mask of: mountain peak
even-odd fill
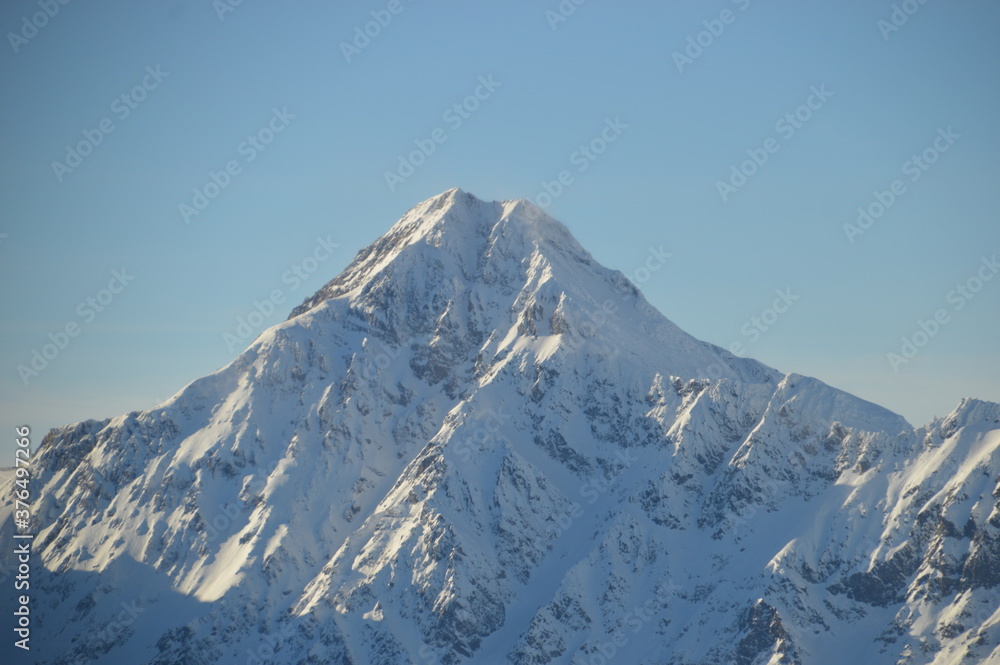
[[[516,262],[540,255],[550,262],[575,266],[574,270],[589,269],[608,274],[577,241],[566,227],[532,203],[523,199],[487,202],[459,188],[452,188],[413,206],[382,236],[358,253],[345,270],[293,311],[290,318],[310,310],[327,300],[358,292],[375,283],[389,271],[397,275],[412,271],[423,271],[426,265],[438,266],[438,278],[474,280],[489,263]]]
[[[534,243],[550,242],[582,250],[567,228],[528,200],[518,199],[499,201],[486,201],[455,187],[423,201],[410,209],[389,231],[386,235],[406,234],[410,241],[429,238],[438,238],[444,234],[453,234],[474,242],[487,242],[497,227],[511,227]],[[509,240],[515,236],[508,234],[497,234],[497,238]]]
[[[739,358],[720,348],[696,339],[662,315],[620,271],[606,268],[579,244],[567,228],[531,202],[521,199],[487,202],[455,187],[413,206],[384,235],[359,252],[347,268],[292,312],[289,320],[311,313],[330,322],[348,320],[360,322],[389,344],[442,345],[446,339],[451,347],[478,350],[481,359],[531,349],[536,360],[558,355],[616,356],[621,366],[654,367],[665,377],[732,379],[748,383],[776,384],[782,374],[751,359]]]

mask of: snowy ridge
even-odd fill
[[[416,206],[285,321],[261,334],[231,365],[193,382],[157,409],[54,429],[37,452],[35,517],[39,608],[40,662],[147,663],[586,663],[607,660],[648,665],[702,663],[978,663],[1000,658],[1000,612],[1000,405],[966,399],[952,415],[915,430],[898,415],[804,376],[785,374],[692,338],[656,311],[621,273],[599,266],[562,225],[524,201],[484,202],[455,188]],[[142,611],[127,623],[109,609],[132,602]],[[11,504],[0,504],[0,531],[12,532]]]

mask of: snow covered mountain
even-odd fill
[[[39,447],[34,464],[33,661],[56,664],[532,664],[968,664],[1000,661],[1000,405],[967,399],[947,417],[915,430],[898,415],[804,376],[785,374],[688,336],[653,308],[621,273],[599,266],[560,223],[525,201],[485,202],[454,188],[416,206],[282,323],[264,332],[231,364],[190,384],[156,409],[52,430]],[[0,541],[13,542],[12,476],[0,476]]]

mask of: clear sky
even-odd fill
[[[836,2],[728,0],[698,3],[511,0],[503,3],[378,1],[358,2],[69,2],[13,0],[0,6],[3,162],[0,234],[0,422],[12,447],[14,425],[31,424],[36,442],[50,426],[152,407],[191,381],[228,363],[251,339],[238,340],[238,323],[277,292],[280,301],[252,330],[278,322],[415,203],[456,185],[484,199],[530,198],[544,203],[602,263],[633,276],[650,301],[689,333],[787,370],[810,375],[895,410],[917,425],[951,411],[963,395],[1000,401],[1000,282],[990,261],[1000,250],[998,211],[1000,8],[995,2],[897,1]],[[538,198],[565,171],[557,196]],[[859,205],[873,214],[859,223]]]

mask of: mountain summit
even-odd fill
[[[805,663],[968,664],[1000,659],[1000,503],[1000,405],[966,399],[952,415],[915,430],[898,415],[810,378],[780,372],[692,338],[656,311],[621,273],[600,266],[560,223],[526,201],[485,202],[454,188],[416,206],[281,323],[264,332],[232,364],[190,384],[157,409],[52,430],[37,451],[34,469],[35,630],[40,663],[239,664],[620,663],[647,665]],[[0,534],[13,534],[13,476],[0,474]]]
[[[290,320],[324,306],[361,313],[394,344],[424,336],[429,350],[440,350],[449,344],[464,347],[474,340],[478,353],[506,351],[509,343],[516,341],[541,353],[570,354],[586,344],[586,352],[626,353],[639,365],[647,364],[644,358],[655,357],[660,373],[671,376],[731,378],[746,382],[777,382],[781,374],[755,361],[742,359],[718,347],[694,339],[654,309],[623,274],[598,264],[565,227],[529,201],[485,202],[455,187],[412,208],[382,237],[358,253],[347,269],[294,310]],[[896,431],[909,427],[901,418],[883,411],[886,429]]]
[[[353,290],[376,286],[389,267],[397,271],[418,268],[422,260],[430,260],[457,278],[471,279],[481,272],[482,262],[496,263],[512,260],[516,263],[526,257],[539,255],[551,260],[561,258],[602,269],[576,241],[564,226],[527,201],[484,202],[456,187],[413,207],[382,237],[360,252],[344,272],[293,312],[294,316],[329,298],[347,294]]]

